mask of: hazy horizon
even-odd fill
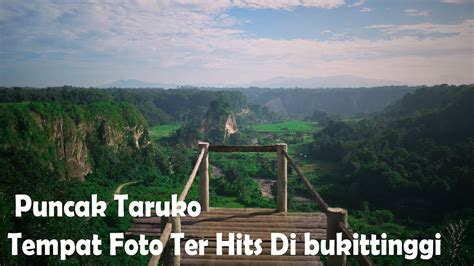
[[[398,84],[417,85],[450,84],[474,84],[474,34],[474,0],[402,1],[338,0],[293,0],[271,1],[241,0],[214,1],[181,0],[177,1],[157,0],[123,1],[117,2],[92,0],[80,2],[46,0],[23,2],[4,0],[0,4],[0,86],[32,86],[37,87],[69,85],[86,87],[99,86],[121,80],[137,80],[145,82],[184,85],[237,85],[269,80],[278,77],[308,79],[314,77],[353,76],[365,80],[391,81]]]

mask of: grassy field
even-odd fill
[[[180,128],[182,126],[179,124],[167,124],[165,125],[159,125],[151,128],[150,131],[150,136],[152,140],[156,141],[164,137],[167,137],[176,130]]]
[[[280,133],[285,131],[286,130],[293,132],[309,132],[314,130],[317,129],[317,123],[298,120],[289,120],[284,122],[269,124],[264,124],[256,125],[252,126],[252,129],[259,132],[265,132]]]

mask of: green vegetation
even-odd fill
[[[289,131],[293,133],[302,132],[306,132],[311,131],[316,129],[316,124],[312,122],[303,121],[299,120],[290,120],[281,122],[278,123],[253,125],[251,128],[252,129],[259,132],[264,132],[281,133],[285,131]]]
[[[238,112],[249,105],[242,93],[233,91],[221,92],[192,89],[169,90],[157,89],[92,89],[76,88],[68,86],[63,87],[42,89],[20,88],[0,88],[0,103],[23,102],[27,101],[52,102],[58,102],[78,104],[84,104],[102,101],[109,101],[126,102],[138,108],[151,126],[162,124],[181,123],[196,120],[200,120],[207,110],[210,102],[216,99],[221,99],[227,102],[232,111]]]
[[[92,234],[96,233],[107,242],[109,232],[126,230],[130,221],[112,216],[87,220],[82,218],[61,218],[39,219],[29,214],[21,218],[12,217],[15,194],[26,194],[37,200],[71,200],[76,201],[90,199],[90,194],[98,194],[99,199],[109,200],[118,184],[139,177],[143,182],[142,188],[146,191],[145,185],[155,188],[158,193],[167,188],[156,184],[169,182],[166,168],[154,146],[146,146],[146,121],[138,110],[129,104],[112,102],[97,102],[79,105],[63,103],[39,102],[0,104],[0,178],[2,186],[0,186],[0,206],[2,220],[1,235],[1,264],[59,264],[59,258],[42,256],[32,257],[19,256],[15,257],[9,255],[10,245],[6,237],[7,232],[22,232],[25,238],[42,239],[40,238],[75,239],[90,238]],[[117,264],[125,262],[132,263],[146,263],[146,258],[138,257],[122,256],[115,258],[74,256],[69,262],[73,264]],[[135,139],[136,130],[145,130],[140,139]],[[142,193],[135,193],[135,198],[141,197]],[[79,181],[86,174],[85,182]],[[107,252],[108,247],[106,243],[103,250]]]
[[[323,196],[333,205],[338,205],[360,210],[353,214],[356,222],[354,228],[363,232],[376,232],[382,229],[390,234],[417,237],[426,237],[451,223],[461,220],[469,224],[473,217],[474,163],[474,120],[473,116],[474,88],[468,86],[460,87],[439,86],[432,88],[426,88],[407,95],[376,118],[349,122],[333,121],[323,130],[315,134],[310,153],[313,159],[334,161],[340,164],[340,172],[321,175],[318,183]],[[463,254],[458,253],[456,258],[465,261],[473,261],[473,241],[474,229],[471,224],[467,230],[465,242],[461,243]],[[395,227],[393,218],[385,219],[383,223],[373,221],[383,211],[384,217],[397,217],[397,224],[404,224],[406,228]],[[379,259],[378,263],[387,264],[388,259]]]
[[[177,130],[182,126],[178,123],[174,123],[176,124],[166,124],[155,126],[151,128],[150,129],[150,138],[155,141],[157,141],[162,138],[169,137]]]
[[[431,238],[434,233],[442,231],[450,224],[461,224],[467,229],[458,249],[451,252],[449,258],[440,258],[440,266],[450,258],[457,264],[474,260],[473,199],[474,181],[474,88],[470,86],[438,86],[429,88],[396,87],[393,92],[388,89],[322,90],[265,90],[233,92],[223,92],[196,90],[144,90],[57,88],[43,89],[0,89],[0,96],[0,232],[0,264],[60,264],[56,257],[9,256],[9,244],[5,236],[7,232],[21,232],[28,238],[89,238],[95,232],[107,242],[108,232],[126,231],[130,224],[130,218],[118,218],[113,203],[109,210],[112,214],[105,218],[83,219],[38,219],[30,216],[20,219],[12,217],[13,198],[16,193],[27,193],[37,200],[87,200],[91,194],[99,194],[99,199],[110,200],[115,189],[121,184],[133,181],[142,181],[126,187],[121,191],[138,200],[168,200],[171,194],[179,193],[190,174],[197,155],[196,140],[207,140],[214,144],[262,144],[287,143],[292,157],[331,206],[349,208],[351,228],[355,231],[368,234],[386,232],[390,237],[411,238]],[[262,195],[260,181],[270,184],[276,180],[276,154],[211,153],[211,206],[236,208],[249,207],[275,208],[275,186],[271,187],[270,194]],[[293,171],[289,170],[289,210],[294,211],[318,211],[308,192]],[[115,257],[73,257],[70,264],[146,264],[148,257],[119,255]],[[269,100],[280,97],[286,114],[270,112],[269,108],[247,102],[243,94],[249,96],[251,102],[266,104]],[[400,257],[375,257],[379,265],[403,265],[407,263]],[[224,125],[229,120],[236,119],[239,132],[226,136]],[[186,200],[198,200],[198,185],[193,185]],[[427,265],[431,262],[413,261],[412,265]],[[395,99],[399,100],[382,111],[387,104]]]
[[[275,89],[255,88],[239,89],[248,99],[250,103],[266,106],[272,111],[284,113],[292,117],[303,118],[310,116],[317,110],[325,112],[332,115],[344,117],[363,117],[383,110],[394,101],[399,99],[409,92],[417,88],[402,86],[389,86],[387,87],[365,88],[316,89]]]

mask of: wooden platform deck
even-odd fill
[[[199,154],[193,169],[179,197],[178,201],[184,201],[199,171],[201,177],[199,181],[201,213],[198,217],[176,217],[170,220],[157,217],[134,219],[132,227],[128,229],[127,236],[144,235],[154,238],[159,238],[165,248],[163,252],[151,257],[148,266],[155,266],[161,263],[178,266],[182,264],[187,265],[323,265],[318,256],[304,256],[304,234],[309,232],[312,239],[326,239],[335,240],[338,232],[342,233],[345,238],[354,239],[348,228],[347,219],[348,215],[347,210],[339,208],[330,208],[308,179],[287,152],[287,145],[283,143],[264,146],[211,146],[206,142],[199,142]],[[275,152],[277,156],[276,210],[266,209],[238,208],[234,209],[222,208],[210,208],[209,201],[209,152]],[[288,162],[306,187],[321,211],[317,213],[294,213],[288,212],[288,194],[287,190],[288,178]],[[229,233],[238,233],[250,235],[251,239],[262,239],[262,254],[250,256],[240,255],[216,255],[216,233],[223,233],[223,240],[227,239]],[[174,245],[170,245],[170,235],[174,233],[184,233],[186,239],[205,239],[209,241],[205,255],[190,256],[183,252],[179,255],[175,255],[172,249]],[[290,251],[281,256],[271,255],[271,233],[282,233],[288,237],[295,232],[296,248],[296,255],[290,255]],[[327,265],[346,265],[346,254],[327,256]],[[363,266],[374,266],[369,256],[357,256]],[[228,254],[225,249],[222,254]]]
[[[326,239],[326,213],[284,213],[271,209],[243,209],[211,208],[208,212],[203,212],[197,217],[181,217],[181,230],[185,235],[185,239],[209,239],[209,245],[206,249],[206,254],[202,256],[190,256],[185,253],[182,246],[181,264],[186,265],[323,265],[318,257],[303,255],[304,245],[304,233],[310,232],[313,239]],[[248,234],[254,240],[258,238],[262,239],[262,254],[255,256],[224,255],[216,256],[216,241],[215,234],[221,232],[226,237],[228,233],[237,233]],[[272,232],[284,234],[288,236],[292,233],[296,234],[297,243],[296,256],[289,255],[289,251],[283,256],[270,256],[270,236]],[[161,220],[158,216],[149,218],[137,218],[133,220],[133,226],[128,230],[127,235],[137,235],[142,234],[156,238],[161,236]],[[228,251],[224,248],[224,254]]]

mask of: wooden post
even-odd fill
[[[172,223],[173,227],[172,232],[175,233],[181,233],[181,220],[179,215],[173,218],[172,219]],[[179,255],[173,255],[176,254],[176,250],[175,252],[173,247],[169,249],[174,251],[174,253],[169,257],[173,258],[173,265],[175,266],[179,266],[181,262],[181,256]],[[174,248],[175,243],[172,243]]]
[[[209,211],[209,171],[208,173],[209,165],[208,153],[209,147],[209,143],[205,142],[199,142],[199,146],[200,150],[203,149],[205,150],[204,156],[201,163],[200,168],[200,173],[201,177],[200,184],[200,197],[201,211]]]
[[[282,151],[287,151],[287,144],[282,143],[280,144],[276,144],[277,148],[278,165],[278,169],[277,192],[277,208],[278,212],[287,212],[287,160]]]
[[[338,224],[341,222],[347,227],[348,222],[347,221],[348,213],[346,209],[338,208],[328,208],[326,213],[327,217],[327,240],[336,240],[336,234],[341,232]],[[335,255],[333,256],[328,256],[327,265],[330,266],[342,266],[346,265],[346,255]]]
[[[168,265],[170,260],[170,256],[169,255],[171,254],[170,247],[169,245],[164,245],[161,257],[162,259],[163,265]],[[161,228],[161,233],[163,234],[164,231],[166,226],[169,221],[170,217],[164,217],[164,216],[160,218],[161,220],[160,224]],[[158,261],[155,261],[153,265],[158,265]],[[151,266],[151,263],[149,263],[149,266]]]

